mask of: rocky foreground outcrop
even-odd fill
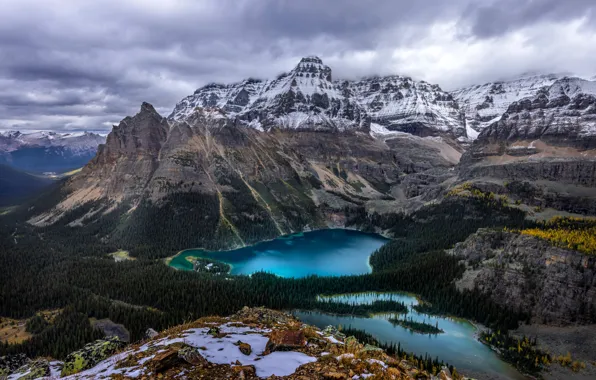
[[[545,241],[535,237],[508,232],[481,229],[465,241],[456,245],[451,253],[461,256],[466,266],[466,270],[463,276],[457,283],[458,288],[463,289],[478,288],[497,303],[514,310],[520,310],[531,313],[532,322],[555,325],[586,324],[596,322],[596,257],[583,254],[579,252],[555,247]]]
[[[359,343],[354,337],[346,337],[335,329],[329,328],[323,331],[304,324],[288,314],[263,308],[245,308],[228,318],[208,317],[167,330],[152,338],[140,343],[126,347],[94,364],[80,367],[74,372],[71,363],[52,363],[51,375],[56,376],[60,367],[65,379],[125,379],[129,378],[148,379],[160,378],[193,379],[281,379],[310,380],[318,379],[331,380],[354,379],[434,379],[449,380],[453,378],[449,370],[443,367],[436,377],[417,368],[410,362],[389,356],[380,348]],[[31,364],[12,372],[11,379],[32,379],[40,377],[28,377]],[[93,357],[82,352],[88,348],[102,345],[97,342],[76,353],[77,357]],[[40,376],[50,376],[49,369]]]

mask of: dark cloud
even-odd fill
[[[471,4],[464,13],[463,20],[470,23],[472,35],[482,38],[488,38],[501,35],[516,29],[527,28],[539,23],[565,23],[575,19],[583,19],[586,26],[596,29],[596,1],[592,0],[529,0],[525,1],[513,0],[496,0],[489,2],[480,2]]]
[[[135,0],[100,0],[89,2],[74,0],[0,0],[0,129],[9,129],[106,130],[125,116],[136,112],[142,101],[152,102],[161,113],[168,114],[177,101],[207,82],[232,82],[247,77],[269,78],[292,68],[303,55],[320,55],[333,68],[335,77],[352,78],[365,75],[399,73],[438,83],[447,88],[531,70],[580,71],[594,66],[594,1],[516,0],[491,1],[465,0],[378,0],[374,1],[356,0],[328,1],[314,0],[165,0],[158,2]],[[543,26],[549,23],[558,24],[556,28]],[[511,36],[521,32],[523,38]]]

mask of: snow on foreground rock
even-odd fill
[[[454,378],[445,367],[436,377],[416,367],[413,363],[389,356],[380,348],[359,343],[354,337],[347,337],[333,327],[322,330],[303,324],[294,317],[288,314],[263,308],[245,308],[230,317],[208,317],[167,330],[151,339],[127,347],[103,360],[62,378],[67,379],[153,379],[157,378],[172,379],[298,379],[302,380],[313,379],[450,379]],[[60,377],[56,362],[52,362],[52,370],[40,378],[53,379]],[[32,374],[30,370],[21,369],[10,376],[11,380]],[[64,368],[70,368],[66,362]]]

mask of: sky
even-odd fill
[[[220,0],[0,0],[0,130],[108,131],[125,116],[135,114],[144,100],[152,104],[166,117],[178,101],[202,85],[213,82],[234,82],[249,77],[267,79],[292,69],[303,56],[316,55],[332,68],[334,78],[351,79],[373,75],[400,74],[438,84],[445,90],[512,77],[525,73],[569,73],[589,77],[596,75],[596,0],[586,0]]]

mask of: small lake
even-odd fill
[[[208,251],[200,249],[191,249],[183,251],[172,259],[169,264],[173,268],[184,270],[193,270],[193,264],[186,258],[193,257],[198,257],[220,261],[229,264],[232,268],[230,273],[234,275],[249,275],[262,270],[283,277],[292,277],[299,278],[311,275],[330,276],[352,275],[370,273],[369,256],[388,241],[380,235],[363,233],[358,231],[339,229],[325,229],[320,230],[284,236],[250,246],[228,251]]]
[[[465,374],[477,376],[481,378],[502,379],[526,379],[515,368],[504,362],[490,349],[475,339],[476,328],[467,321],[418,313],[411,307],[418,303],[415,297],[402,293],[360,293],[323,297],[319,299],[352,304],[369,304],[377,300],[391,300],[401,302],[408,306],[407,318],[415,321],[428,323],[433,326],[437,325],[445,333],[433,335],[415,333],[403,327],[394,325],[387,320],[395,314],[378,314],[369,318],[352,316],[342,316],[325,313],[304,311],[294,311],[295,315],[304,322],[322,328],[330,325],[348,327],[365,331],[373,336],[382,343],[390,343],[401,344],[402,349],[423,356],[427,353],[454,366]]]

